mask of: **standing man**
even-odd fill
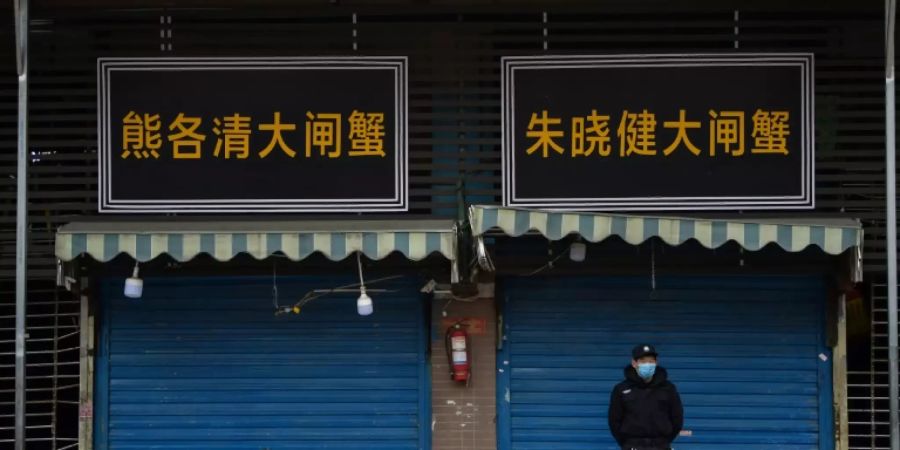
[[[614,387],[611,396],[608,417],[610,431],[623,450],[667,450],[683,428],[683,407],[675,385],[668,381],[666,369],[657,366],[658,354],[652,345],[638,345],[632,351],[632,365],[625,367],[625,380]]]

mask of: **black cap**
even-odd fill
[[[646,356],[650,356],[657,357],[658,354],[653,346],[648,344],[643,344],[634,347],[632,351],[632,359],[637,360],[641,358]]]

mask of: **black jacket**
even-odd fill
[[[666,369],[657,366],[653,379],[648,384],[641,379],[633,367],[629,366],[625,368],[625,380],[614,388],[611,395],[608,418],[611,433],[621,447],[653,447],[668,448],[683,428],[683,407],[675,385],[668,381]]]

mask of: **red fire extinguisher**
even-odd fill
[[[451,379],[454,381],[461,382],[468,384],[471,377],[471,355],[468,335],[463,323],[459,322],[448,328],[445,337],[445,345],[447,353]]]

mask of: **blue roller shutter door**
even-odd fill
[[[649,277],[621,278],[574,277],[509,279],[504,282],[506,337],[498,362],[499,437],[501,450],[575,450],[616,449],[607,427],[607,410],[610,390],[621,378],[632,346],[643,341],[656,344],[672,380],[679,386],[685,404],[686,428],[693,434],[676,440],[677,450],[805,450],[833,448],[831,360],[824,342],[824,288],[818,278],[758,277],[690,277],[658,278],[656,291],[651,294]]]
[[[415,282],[406,279],[386,287],[397,291],[375,295],[375,314],[364,318],[356,315],[355,294],[330,295],[308,304],[299,315],[274,316],[271,277],[259,278],[163,278],[146,280],[145,297],[135,301],[122,297],[122,279],[103,283],[99,341],[95,382],[95,444],[98,449],[326,449],[392,450],[429,448],[430,377],[426,368],[423,302]],[[346,278],[280,278],[277,284],[281,304],[293,304],[307,292],[354,282]]]

